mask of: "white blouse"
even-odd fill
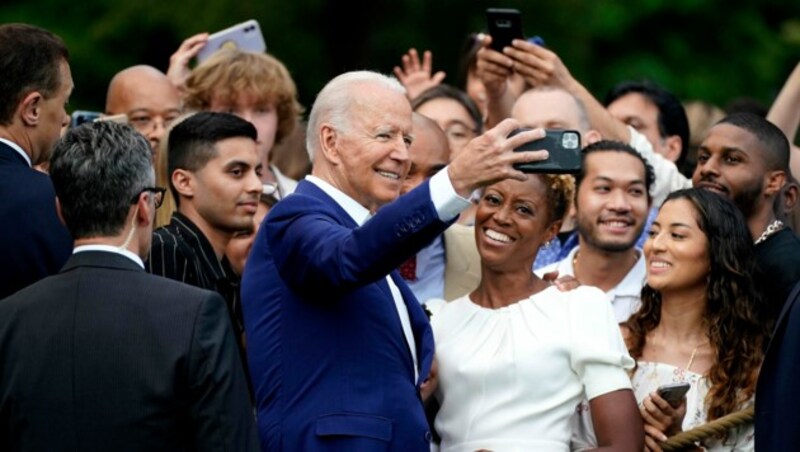
[[[626,372],[634,363],[627,353],[612,309],[604,294],[599,289],[583,286],[566,293],[552,287],[501,309],[488,309],[476,305],[466,296],[449,303],[439,300],[429,301],[439,370],[437,396],[442,406],[434,424],[442,439],[440,451],[471,451],[486,449],[494,451],[568,450],[571,433],[570,419],[581,399],[589,399],[620,389],[631,389],[631,383]]]

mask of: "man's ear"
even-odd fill
[[[592,129],[588,131],[583,135],[583,147],[590,145],[602,140],[602,135],[596,130]]]
[[[41,120],[41,103],[43,102],[44,98],[41,93],[37,91],[34,91],[27,94],[23,99],[19,106],[22,120],[24,125],[29,126],[35,126],[39,124]]]
[[[136,206],[135,217],[134,221],[139,226],[147,226],[155,221],[155,209],[154,205],[149,198],[155,195],[149,192],[147,196],[140,196]]]
[[[175,169],[171,176],[171,181],[175,189],[180,196],[188,198],[194,197],[195,185],[194,174],[184,169]]]
[[[773,197],[777,196],[783,188],[786,182],[786,175],[785,171],[779,170],[777,171],[771,171],[766,175],[765,180],[764,194]]]
[[[676,163],[680,156],[681,152],[682,144],[682,140],[680,136],[676,135],[673,135],[668,137],[664,140],[665,144],[664,149],[666,150],[665,157],[669,160]]]
[[[319,132],[320,138],[321,150],[325,158],[333,165],[338,165],[341,161],[339,150],[338,141],[340,136],[336,129],[329,124],[323,123]]]
[[[57,196],[55,199],[55,204],[57,216],[62,224],[66,226],[66,223],[63,216],[62,209],[60,202],[60,200]]]

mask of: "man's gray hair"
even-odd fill
[[[323,123],[328,123],[338,130],[349,130],[351,109],[358,99],[355,89],[360,86],[367,85],[378,85],[396,91],[401,94],[405,95],[406,91],[402,84],[395,78],[372,71],[354,71],[339,75],[326,84],[317,96],[309,116],[306,140],[307,151],[312,164],[316,153],[320,149],[319,134],[319,129]]]
[[[145,187],[152,187],[155,179],[149,143],[144,137],[129,126],[101,120],[69,130],[56,145],[50,158],[50,175],[61,206],[61,212],[67,227],[74,239],[94,237],[106,237],[118,235],[123,229],[133,200]]]

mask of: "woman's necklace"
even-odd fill
[[[782,221],[776,219],[775,221],[768,225],[766,229],[763,232],[760,237],[755,240],[754,245],[758,245],[765,240],[770,236],[782,229],[784,225]]]
[[[709,343],[708,338],[696,345],[693,349],[691,353],[688,361],[686,365],[683,370],[685,372],[689,371],[696,357],[699,348],[704,346]],[[656,341],[653,334],[652,341],[654,345],[663,345],[660,340]]]

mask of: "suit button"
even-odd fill
[[[426,442],[430,443],[433,440],[432,435],[430,431],[426,431],[424,435],[424,438]]]

